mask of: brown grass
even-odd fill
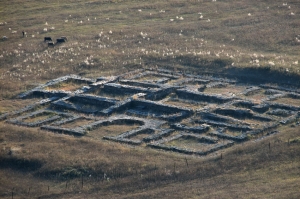
[[[55,115],[54,113],[45,113],[41,114],[31,117],[25,119],[22,121],[30,123],[39,121],[48,119],[49,118]]]
[[[92,123],[93,122],[95,121],[87,119],[80,118],[80,119],[74,121],[61,125],[61,127],[66,128],[73,128],[81,126]]]
[[[202,143],[194,139],[190,138],[178,138],[180,139],[173,140],[169,142],[168,142],[164,144],[168,146],[173,146],[181,148],[183,148],[191,150],[193,149],[197,151],[208,150],[206,149],[212,148],[212,144]]]
[[[275,100],[275,102],[280,103],[289,104],[295,106],[300,106],[300,99],[286,98],[279,98]]]
[[[261,103],[263,99],[267,98],[267,94],[266,96],[263,91],[260,91],[252,95],[245,96],[245,98],[251,99],[254,103]]]
[[[196,1],[190,0],[162,1],[154,0],[144,1],[122,0],[84,1],[77,0],[53,1],[14,0],[0,2],[1,18],[0,35],[9,37],[7,41],[0,40],[0,113],[15,110],[31,102],[12,100],[17,95],[49,80],[68,74],[77,74],[88,77],[95,77],[121,74],[130,70],[145,67],[162,67],[177,71],[183,70],[192,73],[212,73],[242,76],[243,80],[286,82],[294,85],[299,84],[299,43],[296,38],[300,30],[298,15],[299,7],[297,2],[288,2],[289,9],[278,0],[255,1]],[[205,158],[182,155],[139,147],[131,148],[126,145],[96,140],[90,137],[76,138],[23,127],[14,126],[0,121],[0,198],[7,198],[24,198],[222,198],[299,198],[300,175],[299,142],[288,143],[299,138],[300,127],[283,126],[279,129],[280,133],[258,142],[250,142],[238,145]],[[50,36],[55,39],[61,36],[68,36],[68,42],[49,49],[43,41],[44,36]],[[249,98],[260,101],[264,95],[259,94]],[[105,131],[114,132],[119,128],[112,126]],[[28,33],[24,39],[21,34],[22,29]],[[103,179],[104,172],[109,179]],[[121,125],[120,131],[126,129]],[[199,12],[204,16],[201,20]],[[77,89],[66,87],[67,90]],[[47,32],[42,31],[47,27]]]
[[[226,150],[220,159],[220,152],[206,158],[192,157],[147,149],[139,148],[132,148],[114,143],[94,141],[89,138],[73,138],[69,136],[55,134],[6,124],[1,126],[1,181],[5,183],[0,187],[3,198],[10,198],[13,186],[16,197],[28,197],[28,191],[31,187],[30,197],[36,197],[41,196],[55,198],[79,198],[88,196],[89,198],[110,197],[120,198],[127,197],[142,198],[146,197],[155,198],[162,196],[169,198],[205,198],[209,197],[228,198],[238,196],[244,198],[252,197],[271,198],[281,198],[287,196],[291,198],[297,198],[299,193],[297,188],[300,184],[299,177],[299,143],[287,142],[299,138],[299,127],[295,128],[285,127],[280,129],[281,133],[258,142],[250,142],[236,146]],[[81,174],[83,175],[84,187],[81,187]],[[7,162],[14,162],[18,163],[8,167]],[[109,177],[109,181],[103,179],[104,173]],[[32,165],[30,169],[25,165]],[[271,147],[269,151],[269,142]]]
[[[88,132],[87,136],[90,137],[98,139],[102,139],[105,136],[117,136],[124,132],[132,130],[140,126],[136,125],[109,125],[107,126],[102,126],[93,130]]]
[[[119,93],[121,94],[117,93],[112,93],[106,92],[101,89],[94,91],[93,94],[98,95],[103,97],[114,98],[119,100],[123,100],[131,96],[131,94],[124,94],[126,95]]]
[[[230,97],[232,97],[232,93],[237,96],[239,96],[241,92],[245,90],[246,87],[245,86],[229,85],[227,87],[221,88],[208,88],[204,90],[205,93],[220,94]]]
[[[188,108],[195,109],[199,109],[204,107],[204,105],[190,103],[186,102],[180,101],[169,99],[169,100],[162,102],[165,104],[171,105],[175,106]]]
[[[203,72],[207,71],[221,73],[233,72],[239,75],[255,76],[260,73],[266,78],[272,78],[279,72],[290,80],[291,75],[299,74],[298,54],[299,44],[296,38],[299,31],[297,16],[290,13],[297,13],[299,9],[296,3],[289,3],[290,9],[279,1],[242,1],[238,3],[231,1],[226,2],[196,1],[179,1],[171,3],[154,0],[137,3],[133,1],[105,1],[97,3],[77,1],[51,2],[23,1],[16,0],[8,2],[1,2],[0,7],[2,12],[0,35],[9,37],[7,41],[1,41],[0,54],[1,73],[0,80],[0,96],[8,98],[37,84],[67,74],[84,74],[90,77],[97,77],[102,75],[117,74],[136,68],[158,66],[169,67],[176,70],[182,70],[196,72]],[[44,36],[50,36],[55,39],[63,35],[70,39],[65,43],[49,49],[43,41]],[[21,30],[27,31],[26,38],[22,37]],[[253,69],[252,73],[248,73],[247,69]],[[11,31],[18,31],[14,35]],[[203,14],[203,19],[198,18]],[[47,32],[42,31],[47,27]],[[54,17],[53,12],[57,13]]]
[[[82,87],[88,85],[84,83],[80,83],[69,81],[71,82],[64,82],[50,86],[45,88],[45,89],[50,91],[53,90],[59,90],[70,91],[74,91],[79,89],[82,88]]]
[[[15,111],[19,109],[24,107],[24,106],[32,104],[35,101],[39,101],[37,100],[30,99],[22,100],[18,99],[10,100],[4,99],[6,100],[1,100],[0,103],[0,113],[10,112],[11,111]]]

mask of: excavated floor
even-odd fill
[[[299,125],[300,90],[278,86],[266,85],[251,85],[229,79],[202,75],[191,75],[167,70],[151,69],[139,69],[119,76],[101,77],[94,79],[89,79],[74,75],[60,77],[19,95],[20,99],[34,102],[16,111],[1,114],[0,119],[12,124],[25,126],[79,137],[86,136],[96,140],[107,140],[130,145],[135,145],[179,153],[204,156],[229,147],[235,144],[248,141],[253,137],[255,138],[278,133],[277,128],[282,125],[292,124]]]

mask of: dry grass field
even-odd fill
[[[16,110],[29,104],[33,101],[16,99],[17,95],[49,80],[68,74],[75,74],[92,78],[120,74],[134,69],[156,67],[196,74],[200,73],[220,75],[239,78],[244,80],[286,84],[298,88],[300,84],[299,58],[300,48],[300,2],[296,0],[283,1],[279,0],[168,0],[164,1],[152,0],[92,0],[88,1],[76,0],[12,0],[0,2],[0,114]],[[227,150],[204,157],[184,155],[139,147],[132,147],[107,141],[95,139],[94,132],[90,132],[90,136],[80,138],[43,131],[34,128],[20,127],[0,121],[0,198],[172,198],[300,198],[300,126],[279,126],[279,133],[264,139],[236,145]],[[67,42],[48,47],[43,39],[49,36],[55,40],[63,35],[69,38]],[[125,127],[116,125],[102,129],[103,133],[131,129],[136,126]],[[58,85],[65,90],[75,90],[79,85]],[[24,38],[21,31],[25,31]]]

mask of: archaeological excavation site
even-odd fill
[[[246,84],[237,80],[206,75],[192,74],[162,69],[140,69],[116,76],[100,77],[95,80],[74,75],[70,75],[57,78],[19,95],[21,99],[30,99],[32,103],[21,109],[0,115],[0,120],[16,125],[34,128],[40,128],[42,132],[46,131],[74,136],[79,139],[85,136],[96,140],[146,148],[152,148],[156,150],[199,156],[205,156],[241,143],[254,140],[258,141],[266,137],[282,133],[276,129],[282,125],[299,125],[300,95],[299,90],[270,84]]]

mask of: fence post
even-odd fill
[[[175,171],[176,169],[176,163],[174,161],[174,174],[177,172]]]
[[[187,168],[189,167],[188,161],[186,157],[185,156],[185,160]]]

